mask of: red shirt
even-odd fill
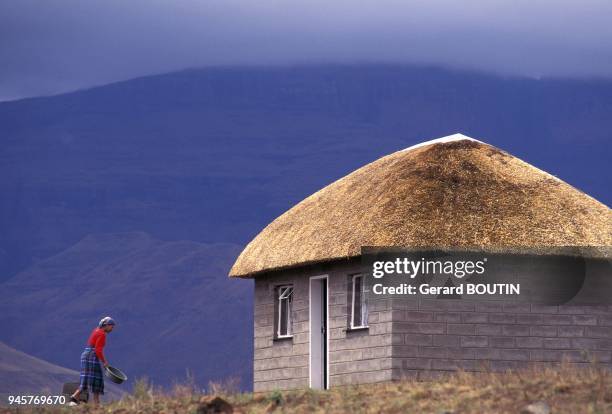
[[[106,361],[103,353],[103,349],[105,345],[106,339],[106,333],[103,329],[99,328],[95,328],[92,332],[87,342],[88,346],[95,348],[95,352],[99,360],[105,363]]]

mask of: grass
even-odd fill
[[[551,407],[552,413],[588,413],[597,414],[612,413],[612,371],[596,366],[577,368],[566,365],[555,368],[542,368],[502,373],[470,373],[460,372],[429,382],[409,380],[386,383],[337,387],[327,391],[317,391],[308,389],[288,391],[275,391],[254,394],[236,392],[236,381],[209,384],[207,392],[200,392],[191,383],[175,386],[171,392],[156,391],[145,378],[135,384],[133,393],[120,401],[96,407],[91,406],[26,409],[21,408],[19,412],[66,413],[85,412],[95,414],[197,413],[201,399],[209,395],[219,396],[232,405],[236,413],[384,413],[519,413],[530,403],[544,401]]]

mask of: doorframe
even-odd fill
[[[323,275],[309,277],[309,346],[308,350],[309,354],[309,387],[312,388],[312,328],[312,312],[313,308],[312,303],[312,284],[313,280],[326,279],[326,329],[325,338],[326,342],[325,346],[326,354],[325,356],[326,366],[324,367],[326,376],[325,381],[327,387],[323,389],[330,389],[329,372],[329,314],[330,316],[329,307],[329,278],[327,274]]]

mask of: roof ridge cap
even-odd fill
[[[423,142],[414,145],[399,151],[401,152],[405,152],[413,150],[417,148],[439,143],[453,142],[456,141],[465,140],[477,142],[484,144],[486,143],[477,139],[470,137],[460,133],[456,133],[450,135]]]

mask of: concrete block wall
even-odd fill
[[[291,389],[309,387],[309,277],[328,274],[329,292],[329,382],[331,386],[358,383],[388,381],[392,379],[391,345],[392,341],[391,325],[392,321],[391,299],[385,297],[372,299],[369,305],[369,329],[349,331],[349,279],[351,275],[359,272],[359,265],[353,261],[329,266],[322,266],[285,271],[260,276],[255,279],[254,350],[254,390],[258,392],[276,389]],[[275,287],[284,284],[293,284],[293,339],[274,340],[275,302]]]
[[[532,365],[554,365],[566,360],[571,364],[585,365],[596,359],[600,365],[612,368],[612,306],[546,306],[499,302],[470,302],[462,300],[448,300],[416,298],[412,301],[394,301],[393,306],[393,344],[392,348],[393,364],[393,379],[412,378],[427,378],[458,369],[469,371],[499,371],[522,368]]]
[[[335,267],[328,271],[330,275],[330,386],[387,381],[392,380],[392,361],[391,354],[392,332],[392,318],[391,299],[387,297],[368,297],[368,329],[351,331],[349,318],[351,302],[351,275],[359,273],[360,269],[359,265],[355,264]]]
[[[544,306],[493,300],[489,302],[418,297],[405,299],[369,295],[369,329],[349,331],[350,275],[360,272],[360,262],[348,261],[318,266],[305,267],[258,276],[255,281],[254,391],[303,388],[309,387],[309,277],[328,274],[329,290],[329,380],[330,386],[396,380],[408,377],[428,378],[460,369],[474,371],[518,369],[532,365],[554,365],[566,360],[573,364],[588,365],[593,359],[612,370],[612,306]],[[293,339],[274,340],[275,286],[293,283]]]
[[[298,278],[283,274],[279,274],[269,277],[255,278],[254,319],[254,392],[276,389],[291,389],[308,387],[309,376],[308,309],[308,297],[309,287],[307,278]],[[283,284],[293,284],[293,338],[275,340],[275,287]]]

